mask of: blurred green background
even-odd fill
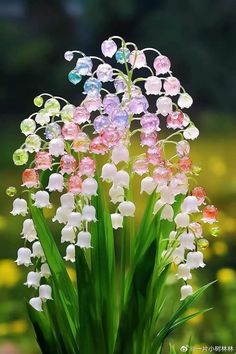
[[[6,197],[5,190],[8,185],[20,185],[20,173],[19,168],[14,167],[11,158],[12,152],[20,145],[22,138],[19,132],[19,122],[33,112],[32,100],[38,93],[47,92],[67,98],[74,104],[80,103],[79,87],[74,87],[67,81],[67,74],[71,67],[63,58],[64,52],[69,49],[79,49],[89,54],[99,55],[100,43],[109,36],[117,34],[136,43],[140,47],[155,47],[171,58],[175,75],[180,78],[185,88],[194,97],[194,107],[190,110],[191,117],[201,131],[200,139],[192,144],[192,155],[194,162],[203,169],[199,178],[201,185],[205,186],[212,202],[220,208],[220,235],[216,238],[207,234],[211,245],[205,252],[207,267],[195,276],[194,281],[197,286],[217,278],[218,282],[198,305],[206,307],[215,307],[212,311],[193,320],[168,340],[178,347],[187,343],[191,334],[193,345],[231,345],[236,347],[235,333],[236,323],[236,257],[236,220],[235,216],[236,202],[235,126],[236,72],[236,48],[235,44],[236,32],[235,20],[236,16],[236,0],[143,0],[122,0],[118,1],[106,0],[36,0],[0,0],[0,105],[1,109],[0,170],[1,187],[0,192],[1,207],[0,216],[0,354],[32,354],[38,352],[32,329],[27,319],[24,298],[27,293],[22,284],[25,278],[24,272],[15,266],[16,249],[22,244],[19,234],[22,220],[9,216],[12,200]],[[179,287],[171,274],[169,279],[170,291],[171,305],[177,292],[171,297],[172,291]],[[69,273],[74,276],[73,269]]]

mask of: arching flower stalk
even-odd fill
[[[103,56],[109,63],[98,57],[88,56],[78,51],[67,51],[64,58],[68,61],[76,61],[75,67],[67,74],[70,83],[81,85],[84,97],[76,106],[61,98],[47,94],[41,94],[34,99],[34,105],[40,109],[21,122],[21,131],[26,137],[21,147],[14,152],[13,161],[18,166],[27,165],[22,174],[22,190],[13,203],[12,214],[25,217],[21,234],[24,242],[18,253],[16,263],[30,268],[25,284],[30,289],[29,310],[33,323],[37,322],[47,344],[56,346],[59,353],[137,353],[157,353],[165,338],[163,326],[159,327],[158,319],[163,299],[162,291],[170,264],[174,264],[181,288],[179,298],[185,304],[181,307],[187,309],[188,299],[194,298],[191,280],[194,269],[205,267],[202,250],[208,246],[208,242],[203,236],[205,223],[216,223],[217,209],[212,205],[207,205],[206,191],[196,184],[194,177],[199,171],[190,158],[190,141],[198,137],[199,131],[186,113],[193,101],[191,97],[172,73],[170,60],[153,48],[139,50],[135,44],[115,36],[103,42],[101,48]],[[41,210],[53,207],[55,211],[52,221],[61,225],[61,236],[52,237]],[[67,275],[63,259],[76,265],[77,285],[76,290]],[[9,187],[7,193],[13,197],[16,193],[14,187]],[[62,256],[58,251],[56,243],[62,242]],[[147,197],[147,207],[142,207],[146,198],[139,200],[145,193]],[[37,312],[43,312],[41,324]],[[65,340],[63,330],[71,334]],[[57,331],[61,331],[60,340],[57,336]],[[54,327],[49,331],[48,322]],[[59,195],[59,204],[54,196]],[[112,60],[118,64],[112,67]],[[115,253],[115,242],[118,248]]]

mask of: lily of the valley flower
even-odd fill
[[[50,192],[53,191],[57,191],[62,192],[64,187],[64,179],[62,175],[58,173],[52,173],[49,178],[49,182],[47,188]]]
[[[31,242],[37,239],[37,233],[32,219],[25,219],[23,223],[23,228],[21,233],[22,237],[23,238],[30,242]]]
[[[23,216],[27,215],[28,212],[27,203],[24,199],[18,198],[16,198],[13,203],[13,208],[11,212],[11,214],[15,216],[16,215],[21,215]]]
[[[181,300],[183,300],[187,297],[193,294],[193,290],[191,286],[189,285],[183,285],[181,288]]]
[[[121,215],[124,216],[129,216],[133,217],[135,212],[135,206],[133,202],[129,201],[123,201],[125,202],[121,202],[118,207],[119,210]]]
[[[27,267],[31,265],[32,263],[31,259],[32,255],[31,250],[29,248],[25,247],[21,247],[18,251],[17,254],[17,258],[15,262],[18,264],[16,265],[23,265]]]
[[[25,285],[29,288],[30,287],[32,287],[36,289],[40,286],[41,273],[32,271],[30,272],[29,272],[27,276],[27,281],[23,284]]]
[[[67,261],[69,261],[73,263],[75,262],[75,246],[72,244],[71,244],[67,246],[66,251],[66,256],[63,258]]]
[[[196,252],[189,252],[187,255],[187,265],[188,265],[190,269],[195,269],[201,267],[205,267],[205,263],[203,261],[203,256],[202,252],[198,251]]]
[[[121,214],[117,213],[112,213],[114,214],[111,214],[112,227],[115,229],[122,228],[123,226],[123,216]]]
[[[91,248],[91,236],[90,232],[86,231],[81,231],[78,233],[78,237],[77,241],[76,246],[79,246],[81,248]]]

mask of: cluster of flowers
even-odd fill
[[[192,293],[192,287],[186,283],[191,277],[191,270],[203,266],[203,255],[199,249],[207,247],[208,241],[203,238],[201,222],[193,221],[195,213],[203,223],[215,223],[218,210],[212,205],[205,205],[206,195],[203,187],[196,187],[189,193],[189,179],[197,170],[189,157],[190,147],[188,140],[196,139],[200,133],[183,110],[192,106],[192,97],[185,92],[178,79],[172,76],[170,59],[151,48],[138,50],[135,44],[114,36],[103,42],[101,48],[103,55],[110,58],[114,56],[117,63],[123,65],[125,70],[114,68],[101,58],[89,56],[77,51],[69,51],[65,53],[65,59],[71,61],[76,53],[80,55],[75,67],[67,76],[70,82],[77,85],[85,76],[84,89],[85,98],[77,108],[62,98],[45,94],[35,97],[34,104],[38,107],[44,107],[21,122],[21,131],[26,137],[24,144],[13,153],[13,160],[16,165],[23,165],[28,162],[29,154],[33,154],[29,168],[24,170],[22,175],[23,187],[29,192],[29,196],[36,208],[51,208],[50,192],[64,193],[60,195],[60,204],[53,219],[64,226],[61,231],[61,242],[68,243],[64,259],[75,263],[75,247],[91,248],[92,240],[89,223],[96,222],[96,211],[92,203],[92,197],[97,195],[98,179],[110,184],[109,195],[114,211],[111,215],[113,229],[122,228],[124,217],[135,217],[135,205],[128,192],[132,187],[131,175],[141,176],[141,193],[155,194],[156,198],[153,213],[161,212],[161,219],[175,222],[176,228],[170,233],[168,249],[163,253],[163,258],[178,264],[177,277],[186,281],[181,290],[181,300]],[[40,293],[29,302],[36,310],[42,311],[42,302],[52,298],[49,284],[43,284],[43,279],[51,276],[32,218],[24,220],[22,234],[26,244],[18,250],[17,264],[28,266],[34,264],[35,270],[28,274],[26,285],[38,289]],[[28,212],[27,201],[20,196],[14,200],[12,214],[26,216]],[[135,134],[139,134],[142,153],[130,156],[131,142]],[[173,208],[177,195],[184,195],[180,211],[175,216]],[[175,131],[169,136],[160,140],[159,132],[166,127]],[[45,191],[40,178],[46,170],[50,172],[48,183]],[[168,143],[175,147],[175,154],[167,159],[165,148]],[[147,66],[146,51],[152,52],[155,56],[151,66]],[[156,107],[149,106],[148,98],[156,97]],[[147,78],[138,77],[137,73],[140,69],[148,74]],[[8,187],[8,195],[15,195],[15,187]],[[112,93],[103,87],[106,82],[111,89]],[[106,155],[106,163],[98,167],[105,160],[98,155]],[[114,39],[122,42],[119,50]],[[180,137],[179,142],[174,139]]]

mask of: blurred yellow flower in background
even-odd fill
[[[5,229],[7,224],[6,219],[7,218],[4,218],[1,214],[0,217],[0,230],[4,230]]]
[[[216,276],[219,282],[222,283],[229,283],[235,280],[236,278],[236,271],[230,268],[222,268],[217,271]]]
[[[209,167],[215,175],[220,177],[225,175],[227,171],[227,168],[225,163],[222,158],[221,158],[217,156],[212,156],[209,160]]]
[[[215,241],[212,245],[212,249],[214,253],[218,256],[220,256],[226,254],[228,250],[228,247],[226,243],[222,241]]]
[[[188,320],[188,324],[192,325],[196,325],[202,322],[203,318],[203,314],[201,314],[197,315],[198,316],[191,318],[193,319]],[[199,309],[197,308],[192,308],[187,311],[186,310],[186,315],[188,316],[193,314],[199,311]]]
[[[15,286],[21,277],[21,273],[19,269],[12,259],[3,259],[1,260],[0,261],[0,287],[8,287],[10,288]]]
[[[26,332],[28,328],[28,325],[26,321],[22,319],[17,319],[19,320],[16,320],[9,322],[0,323],[0,336],[5,336],[9,334],[20,334]]]

